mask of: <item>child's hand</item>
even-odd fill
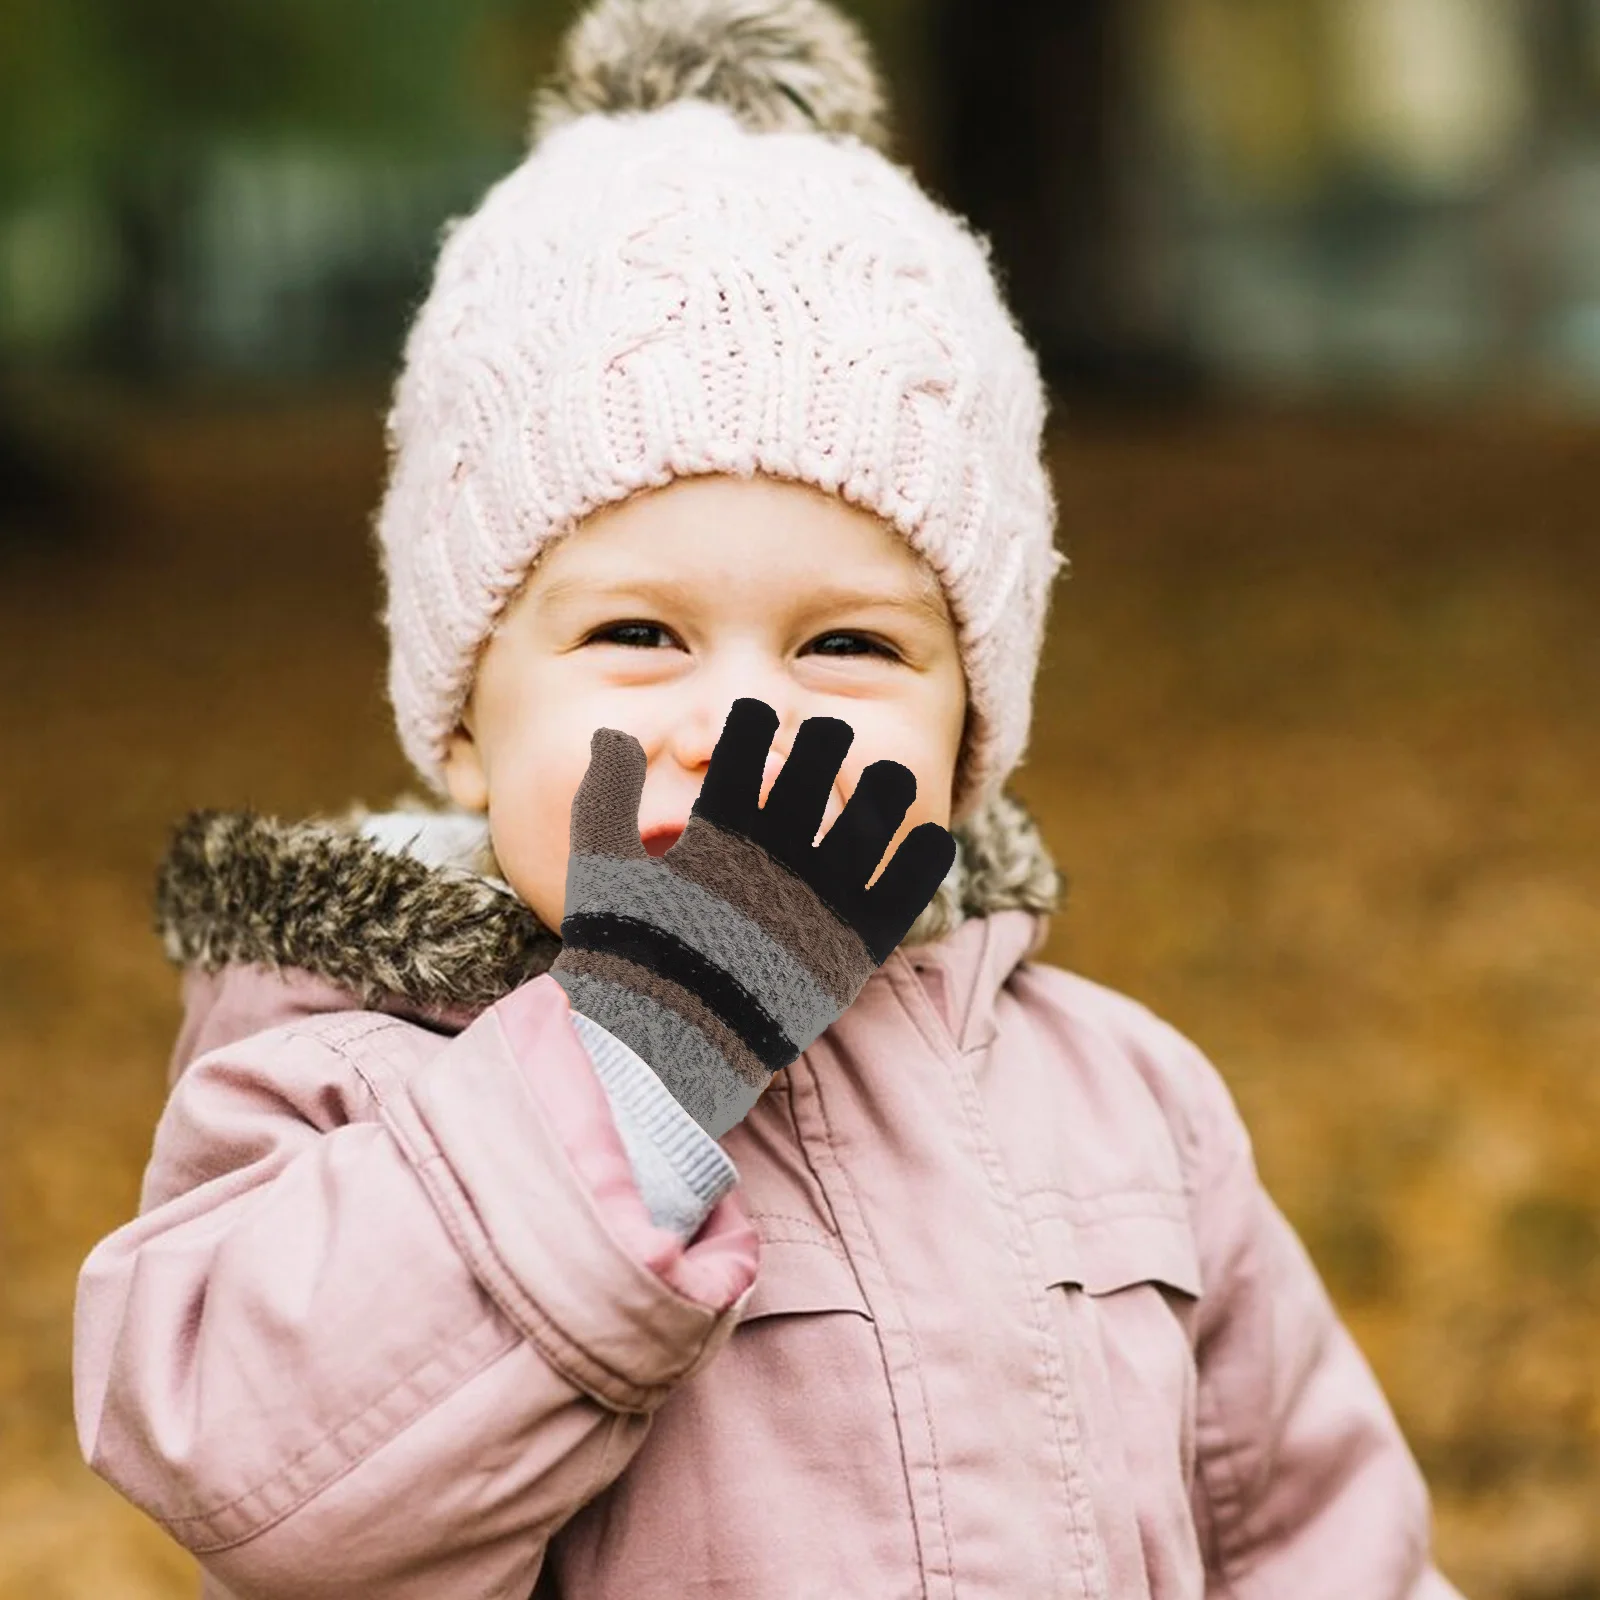
[[[638,812],[647,768],[643,748],[630,734],[602,727],[592,736],[590,765],[574,799],[561,953],[550,969],[576,1009],[599,1023],[646,1060],[700,1125],[716,1138],[743,1119],[775,1073],[790,1063],[847,1008],[934,896],[955,858],[955,841],[931,820],[910,831],[871,888],[865,886],[916,795],[915,774],[892,759],[871,763],[827,835],[813,846],[836,775],[855,735],[847,722],[825,716],[806,719],[763,807],[758,797],[778,714],[758,698],[735,700],[682,836],[661,858],[650,857],[638,834]]]

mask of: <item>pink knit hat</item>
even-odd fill
[[[937,573],[956,624],[970,707],[953,797],[953,823],[992,800],[1024,754],[1052,579],[1065,560],[1053,547],[1054,502],[1041,451],[1046,402],[1035,359],[1004,305],[990,270],[987,245],[880,151],[881,90],[861,34],[822,0],[597,0],[568,33],[557,74],[539,98],[531,153],[446,235],[431,290],[411,330],[388,424],[391,475],[376,523],[387,588],[391,696],[405,753],[435,791],[485,640],[545,549],[599,507],[684,475],[761,473],[830,490],[890,523]]]

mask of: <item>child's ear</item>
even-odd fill
[[[465,717],[450,737],[444,763],[444,776],[447,789],[454,803],[467,811],[483,813],[488,810],[488,791],[487,778],[480,748]]]

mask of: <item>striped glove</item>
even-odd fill
[[[560,954],[549,969],[575,1009],[617,1036],[646,1061],[695,1120],[715,1139],[744,1119],[770,1081],[846,1010],[936,893],[955,857],[955,839],[934,821],[913,828],[870,889],[865,886],[916,795],[916,776],[893,759],[870,764],[828,834],[814,846],[833,784],[855,734],[844,720],[816,716],[804,722],[763,807],[759,792],[779,716],[758,698],[739,698],[732,706],[683,834],[662,857],[649,856],[638,833],[638,816],[647,764],[642,745],[630,734],[602,727],[592,735],[590,764],[574,799]]]

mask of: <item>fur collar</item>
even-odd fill
[[[170,960],[212,973],[236,962],[307,971],[350,990],[368,1008],[396,999],[422,1008],[480,1010],[549,968],[562,943],[500,876],[483,817],[407,800],[397,810],[376,814],[357,807],[342,818],[283,821],[248,811],[193,811],[176,826],[158,875],[155,918]],[[1064,898],[1065,885],[1027,809],[1004,793],[954,833],[959,847],[950,875],[907,934],[904,946],[939,941],[968,919],[1011,907],[1054,914]]]

